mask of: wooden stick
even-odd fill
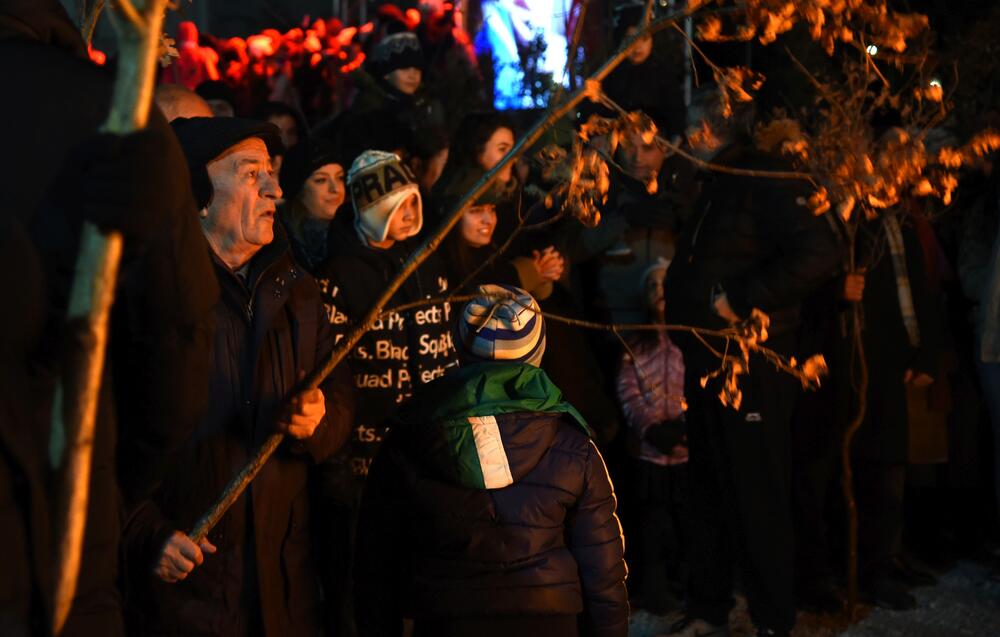
[[[842,477],[841,484],[843,497],[848,516],[846,565],[847,569],[847,619],[852,624],[856,619],[859,586],[858,581],[858,513],[854,492],[853,473],[851,459],[851,447],[854,436],[862,424],[866,415],[869,375],[862,333],[862,312],[860,303],[855,303],[852,319],[852,343],[858,366],[858,383],[856,389],[858,402],[856,414],[844,433],[841,448]]]
[[[486,192],[501,171],[525,151],[533,146],[548,130],[588,96],[588,83],[602,81],[625,60],[629,48],[640,37],[666,28],[672,23],[689,15],[690,11],[686,9],[671,14],[652,23],[625,41],[617,53],[608,60],[566,102],[550,106],[550,112],[524,136],[493,169],[486,173],[460,201],[432,235],[427,238],[409,257],[393,280],[389,283],[361,321],[345,336],[322,364],[307,377],[304,387],[308,389],[316,388],[347,355],[378,318],[382,309],[392,298],[408,277],[434,252],[451,229],[458,223],[465,208]],[[230,481],[217,501],[198,521],[188,536],[196,543],[203,539],[244,491],[285,437],[282,433],[275,433],[268,438],[248,464]]]
[[[98,398],[103,375],[110,309],[113,302],[123,240],[119,232],[103,234],[91,223],[83,223],[81,241],[67,315],[70,332],[70,366],[56,391],[56,402],[53,410],[52,435],[64,437],[68,442],[59,496],[61,520],[58,544],[58,562],[52,623],[52,633],[58,635],[64,627],[75,595],[81,560],[83,538],[86,524]],[[113,14],[119,42],[120,59],[109,114],[101,130],[121,134],[144,128],[147,123],[152,97],[159,41],[166,0],[149,0],[144,7],[141,24],[136,24],[134,18],[118,19],[118,2]]]

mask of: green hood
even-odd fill
[[[563,399],[561,392],[540,368],[520,363],[486,362],[465,367],[426,386],[402,416],[414,452],[447,480],[471,488],[501,488],[511,484],[532,469],[547,449],[559,420],[551,418],[501,418],[507,414],[529,414],[564,415],[576,423],[585,434],[590,435],[589,427],[577,410]]]

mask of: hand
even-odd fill
[[[278,424],[280,429],[293,438],[300,440],[305,440],[311,437],[325,415],[325,398],[321,390],[317,388],[300,392],[293,396],[285,413]],[[300,381],[306,374],[300,371]]]
[[[850,273],[845,276],[842,290],[841,291],[841,297],[845,300],[851,302],[862,302],[865,285],[865,270]]]
[[[730,323],[736,323],[741,320],[732,309],[728,301],[728,297],[725,293],[715,298],[714,304],[714,308],[718,316],[724,319]]]
[[[193,571],[195,567],[202,564],[204,560],[204,553],[214,554],[218,550],[207,538],[196,544],[184,533],[176,530],[173,535],[165,542],[157,559],[153,569],[154,574],[164,582],[173,583],[183,580]]]
[[[560,280],[563,275],[565,267],[565,263],[564,259],[559,252],[555,250],[553,246],[548,246],[543,252],[533,251],[533,259],[535,268],[541,278],[547,281],[554,282]]]
[[[912,369],[907,369],[904,374],[904,383],[910,384],[919,389],[925,388],[933,384],[934,378],[927,374],[922,372],[914,373]]]
[[[646,441],[655,447],[659,452],[667,455],[671,454],[674,448],[685,441],[687,429],[686,422],[680,419],[661,422],[655,424],[646,429],[644,437]]]

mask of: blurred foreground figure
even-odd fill
[[[629,627],[622,531],[615,513],[616,501],[604,462],[582,418],[538,366],[545,350],[545,325],[535,300],[521,289],[489,284],[479,289],[483,295],[467,304],[454,331],[465,366],[420,390],[380,449],[369,474],[361,506],[357,536],[355,573],[358,632],[362,637],[403,635],[403,618],[413,618],[415,636],[529,636],[568,637],[580,634],[625,637]],[[490,298],[490,294],[513,295],[509,298]]]
[[[0,104],[0,120],[11,150],[0,157],[4,272],[8,290],[14,290],[14,304],[2,324],[4,361],[0,397],[0,539],[6,558],[0,573],[0,635],[48,634],[59,508],[52,486],[62,482],[55,467],[65,463],[58,444],[47,454],[56,379],[72,367],[65,315],[83,220],[124,233],[124,252],[110,328],[107,363],[100,396],[81,569],[74,604],[62,635],[123,635],[121,604],[117,586],[120,528],[138,500],[161,479],[163,468],[191,432],[207,401],[210,311],[218,296],[203,235],[199,232],[182,152],[164,119],[155,108],[146,131],[123,137],[95,134],[109,112],[113,75],[89,62],[83,40],[56,0],[6,0],[0,4],[0,68],[12,91]]]
[[[315,635],[319,632],[320,596],[312,553],[309,482],[310,468],[325,461],[346,439],[353,416],[353,392],[346,366],[342,366],[318,389],[302,390],[297,383],[332,350],[333,342],[315,281],[293,261],[286,236],[273,217],[281,191],[269,159],[280,146],[279,130],[272,124],[237,118],[177,119],[173,124],[188,160],[193,188],[222,295],[213,312],[215,322],[210,387],[212,403],[168,476],[131,519],[126,535],[130,585],[130,628],[135,635]],[[276,428],[287,433],[287,439],[207,538],[196,544],[184,533],[211,506],[229,481]]]
[[[740,377],[741,405],[727,406],[720,401],[720,377],[702,386],[700,379],[719,368],[720,360],[691,334],[678,334],[674,339],[684,356],[689,449],[691,542],[690,553],[691,581],[686,619],[674,626],[675,635],[727,635],[737,561],[742,565],[742,583],[758,635],[788,635],[794,626],[792,523],[790,505],[791,421],[797,387],[795,379],[781,372],[756,353],[750,356],[749,373]],[[801,324],[801,302],[840,271],[840,246],[826,219],[816,216],[800,202],[808,191],[797,182],[740,177],[717,172],[709,176],[694,216],[677,242],[677,250],[665,282],[666,322],[719,330],[746,319],[758,308],[771,317],[767,346],[786,356],[793,354]],[[713,161],[724,165],[763,170],[784,169],[783,161],[756,153],[749,142],[737,139],[723,147]]]

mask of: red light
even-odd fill
[[[102,66],[106,63],[107,57],[105,53],[92,47],[88,47],[88,54],[91,61],[100,66]]]
[[[350,73],[359,68],[363,64],[365,57],[365,53],[359,53],[356,58],[347,64],[341,67],[341,72],[345,74]]]
[[[421,15],[419,11],[415,9],[411,8],[405,11],[406,18],[408,27],[412,29],[416,28],[420,23],[421,19]]]
[[[363,34],[368,34],[374,30],[374,23],[369,22],[359,28],[359,32]]]

